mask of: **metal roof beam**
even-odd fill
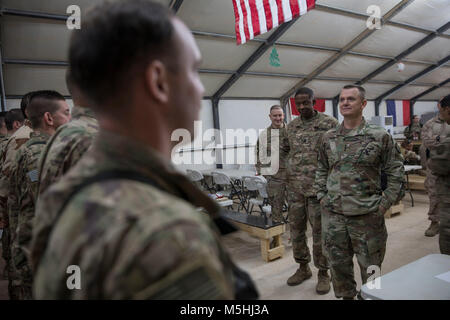
[[[4,112],[6,111],[6,97],[4,84],[3,69],[2,49],[0,46],[0,87],[1,93],[0,91],[1,97],[1,111]]]
[[[180,8],[183,3],[183,0],[172,0],[170,4],[169,5],[170,8],[176,13],[178,12]]]
[[[300,48],[333,52],[339,52],[342,50],[340,48],[336,48],[323,46],[306,44],[289,42],[281,41],[276,41],[274,45],[281,46]],[[194,36],[198,36],[212,38],[224,39],[228,40],[237,41],[235,36],[217,33],[213,33],[200,31],[192,31]],[[386,56],[366,53],[360,52],[350,51],[346,54],[365,57],[378,59],[389,60],[395,59],[395,57]],[[403,59],[404,62],[408,62],[429,65],[433,65],[433,62],[416,60],[412,59]],[[265,43],[267,40],[256,38],[247,42]]]
[[[370,15],[364,14],[349,10],[331,6],[326,5],[316,4],[315,9],[318,10],[348,16],[352,17],[366,20],[372,17]],[[423,28],[408,24],[391,21],[386,21],[382,20],[382,23],[414,31],[425,33],[431,33],[435,31],[429,29]],[[450,38],[450,35],[442,34],[437,35],[446,38]]]
[[[444,85],[450,82],[450,78],[447,78],[447,79],[437,85],[436,85],[420,94],[419,94],[409,100],[414,101],[415,101],[424,96],[432,92],[441,87],[446,86]]]
[[[356,83],[359,85],[363,84],[389,68],[402,59],[408,55],[419,49],[432,40],[437,37],[437,34],[447,31],[450,27],[450,22],[447,23],[434,32],[433,32],[396,56],[394,59],[386,63]]]
[[[3,60],[4,65],[5,64],[26,65],[30,65],[51,66],[68,66],[69,64],[68,62],[62,61],[56,61],[40,60],[36,60],[16,59],[9,59],[7,58]]]
[[[30,11],[14,9],[5,8],[1,8],[0,11],[1,15],[8,15],[24,17],[43,19],[46,19],[60,21],[67,21],[67,20],[70,15],[65,15],[53,14],[41,12]]]
[[[214,95],[213,94],[214,99],[219,99],[242,75],[245,72],[271,47],[298,19],[297,18],[283,24],[276,29],[265,42],[261,44],[259,48],[243,63],[236,72],[220,87]]]
[[[69,65],[69,63],[64,61],[35,60],[13,59],[5,58],[3,60],[3,64],[21,65],[50,66],[58,66],[65,67]],[[275,73],[259,72],[251,71],[247,71],[243,73],[243,75],[258,76],[281,78],[288,78],[303,79],[307,77],[307,75],[295,74]],[[199,69],[199,72],[203,74],[210,74],[233,75],[237,72],[229,70],[205,69]],[[320,76],[315,78],[316,80],[329,81],[340,81],[355,82],[359,79],[352,78],[334,77]],[[382,84],[389,84],[396,85],[404,83],[400,81],[380,80],[371,80],[367,83]],[[422,86],[433,86],[436,84],[428,83],[416,83],[413,85]]]
[[[292,95],[297,90],[302,87],[306,84],[314,79],[325,70],[350,51],[354,47],[360,43],[378,29],[371,29],[367,28],[362,32],[355,38],[337,53],[331,57],[312,72],[308,76],[307,78],[302,80],[282,96],[281,100]],[[415,0],[403,0],[395,6],[381,18],[384,24],[392,18],[404,8]]]
[[[450,60],[450,55],[448,55],[448,56],[440,60],[436,65],[432,66],[431,66],[411,77],[404,82],[404,83],[400,84],[384,93],[374,100],[382,102],[381,101],[386,98],[390,95],[407,85],[425,75],[437,69]]]
[[[3,8],[0,11],[4,15],[9,15],[45,19],[56,20],[65,22],[70,15],[62,15],[31,11]],[[320,50],[334,52],[340,52],[342,49],[329,47],[289,42],[280,41],[276,41],[275,45],[281,46],[305,48],[306,49]],[[200,36],[227,39],[235,41],[236,37],[232,35],[199,31],[191,31],[196,36]],[[349,51],[348,54],[373,58],[390,60],[395,58],[386,56],[378,55]],[[414,60],[408,60],[404,59],[405,62],[417,63],[431,65],[431,62]],[[266,43],[265,39],[256,38],[249,41],[251,42]],[[430,30],[421,30],[424,32],[435,32]],[[180,8],[182,1],[181,1],[178,8]],[[173,6],[175,7],[176,3],[174,1]],[[327,7],[322,5],[315,5],[318,6]],[[442,35],[440,33],[436,36]]]

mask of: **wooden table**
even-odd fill
[[[271,218],[260,216],[251,215],[244,213],[232,211],[228,211],[224,213],[224,218],[225,218],[231,221],[240,229],[247,232],[251,235],[260,238],[261,254],[264,261],[268,262],[284,256],[284,246],[281,239],[281,235],[285,232],[285,224],[273,222]],[[272,237],[274,240],[274,247],[270,248]]]

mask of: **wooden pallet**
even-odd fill
[[[398,204],[391,206],[391,208],[385,212],[385,218],[389,218],[388,219],[395,215],[400,214],[404,212],[404,206],[401,200]]]
[[[411,190],[425,190],[425,179],[426,177],[420,175],[414,174],[410,174],[409,177],[409,185]]]

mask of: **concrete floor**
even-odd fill
[[[226,237],[223,241],[237,264],[250,273],[259,290],[261,299],[300,300],[335,300],[333,289],[328,294],[320,296],[315,293],[315,288],[317,277],[317,270],[311,265],[313,277],[298,286],[291,287],[286,284],[287,278],[293,274],[298,267],[292,256],[292,247],[288,242],[288,233],[283,234],[283,240],[285,247],[285,255],[280,259],[267,263],[261,259],[259,240],[250,236],[244,232],[240,231]],[[390,219],[386,219],[388,234],[387,250],[382,269],[383,274],[387,273],[429,254],[439,253],[438,236],[431,238],[424,236],[424,232],[429,225],[427,218],[428,204],[428,196],[423,192],[414,192],[415,207],[411,207],[411,202],[408,195],[403,200],[405,207],[404,213],[394,216]],[[2,276],[4,264],[0,257],[0,300],[8,299],[7,290],[7,283]],[[355,266],[356,280],[360,286],[359,268],[355,260]],[[308,229],[308,244],[312,253],[312,242],[310,229]]]
[[[225,237],[225,244],[236,263],[250,274],[258,287],[261,299],[298,300],[336,300],[332,289],[327,295],[316,295],[315,290],[317,279],[317,270],[312,263],[310,264],[314,276],[298,286],[291,287],[286,284],[286,280],[295,272],[298,267],[292,256],[292,247],[288,242],[288,232],[283,235],[283,240],[285,247],[284,257],[268,263],[264,262],[261,257],[259,240],[250,236],[244,232],[240,231]],[[403,200],[405,208],[403,213],[386,220],[386,225],[388,232],[388,238],[385,258],[382,267],[382,274],[385,274],[429,254],[439,253],[438,236],[425,238],[424,233],[430,223],[427,216],[429,201],[425,192],[413,192],[415,206],[411,208],[411,200],[408,194]],[[359,288],[361,283],[359,266],[354,258],[356,280]],[[308,226],[308,245],[312,254],[312,242],[311,231]]]

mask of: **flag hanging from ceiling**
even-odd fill
[[[410,123],[410,101],[408,100],[386,100],[387,111],[387,115],[389,115],[393,116],[393,122],[394,126],[408,126]]]
[[[232,0],[233,2],[235,17],[235,25],[237,45],[242,44],[251,39],[259,35],[267,32],[283,23],[290,21],[304,14],[315,7],[315,0]]]
[[[296,107],[295,102],[295,98],[290,98],[290,104],[291,118],[292,120],[297,117],[301,115],[300,114]],[[319,112],[325,112],[325,99],[315,99],[315,102],[314,109],[318,111]]]

